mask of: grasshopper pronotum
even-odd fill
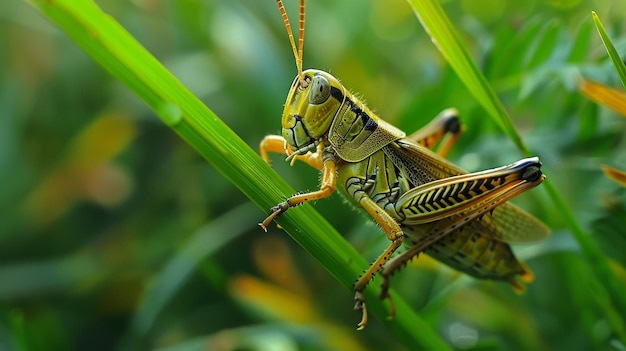
[[[424,252],[456,269],[475,277],[508,281],[516,291],[524,288],[519,279],[527,283],[534,279],[530,270],[516,259],[507,242],[535,241],[549,236],[549,230],[542,222],[506,201],[519,194],[540,184],[545,178],[540,169],[541,165],[537,157],[527,158],[506,166],[470,174],[443,158],[462,131],[455,109],[445,110],[429,124],[410,136],[377,116],[328,72],[312,69],[302,70],[305,0],[300,1],[299,41],[297,49],[283,2],[277,0],[290,40],[298,72],[285,103],[282,119],[282,136],[269,135],[260,144],[261,155],[267,162],[269,152],[286,153],[288,161],[302,161],[322,172],[321,187],[316,191],[294,195],[272,208],[272,212],[260,225],[264,230],[276,218],[290,208],[309,201],[325,198],[338,189],[355,204],[366,210],[385,232],[390,242],[389,246],[355,283],[355,309],[363,312],[357,329],[363,329],[367,323],[367,312],[362,290],[379,271],[383,278],[381,298],[389,299],[392,307],[391,318],[396,313],[388,293],[389,276],[412,258]],[[405,242],[411,244],[406,251],[392,258],[393,254]],[[447,137],[436,153],[429,149]]]

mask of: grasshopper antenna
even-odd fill
[[[302,64],[304,40],[305,11],[305,0],[301,0],[300,3],[299,30],[298,46],[296,49],[295,41],[292,29],[282,0],[276,0],[279,10],[280,10],[291,45],[296,63],[298,73],[298,77],[302,77]],[[300,85],[305,88],[308,84],[302,79],[300,79]]]

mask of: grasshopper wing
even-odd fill
[[[475,230],[490,236],[497,240],[512,243],[522,243],[535,242],[544,239],[550,235],[550,229],[543,223],[525,211],[510,203],[507,203],[495,208],[492,215],[486,215],[480,220],[468,224],[468,228]]]
[[[407,139],[401,139],[387,145],[383,148],[383,152],[391,159],[393,164],[399,169],[403,171],[403,175],[413,187],[428,183],[435,180],[468,173],[468,172],[428,149]]]

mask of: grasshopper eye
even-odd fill
[[[322,103],[326,101],[330,95],[330,84],[327,79],[322,76],[315,76],[313,81],[309,95],[309,102],[312,104],[317,105]]]

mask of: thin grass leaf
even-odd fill
[[[105,13],[92,1],[56,0],[31,0],[32,4],[61,28],[86,52],[112,75],[126,85],[155,111],[159,117],[257,205],[265,211],[295,191],[246,144],[132,37],[119,23]],[[354,280],[367,265],[366,260],[329,225],[327,221],[309,205],[303,205],[281,217],[279,221],[282,227],[306,250],[318,260],[342,285],[351,290]],[[394,293],[394,301],[399,312],[394,321],[386,321],[389,311],[389,306],[377,298],[381,288],[372,283],[365,292],[369,311],[376,316],[410,349],[416,348],[446,350],[451,349],[433,330],[430,326],[414,313],[402,299]]]
[[[498,123],[524,155],[530,155],[529,149],[524,145],[508,115],[496,95],[460,40],[459,36],[437,0],[407,0],[440,51],[478,101]],[[575,216],[555,186],[547,179],[543,185],[571,231],[579,245],[584,256],[589,263],[597,278],[607,290],[607,295],[611,300],[602,302],[615,306],[617,311],[626,311],[626,297],[624,284],[619,280],[611,269],[606,258],[587,232],[585,232]],[[610,314],[607,318],[613,329],[621,338],[624,319],[622,314],[613,310],[605,310],[605,313]]]
[[[254,212],[251,208],[252,204],[245,203],[228,212],[196,231],[166,264],[149,289],[144,295],[134,314],[129,333],[129,337],[144,337],[150,330],[163,309],[188,280],[192,273],[203,260],[217,252],[226,245],[243,234],[254,222],[254,218],[249,218]],[[228,236],[218,234],[230,232]]]
[[[624,88],[626,88],[626,66],[623,61],[613,44],[601,21],[596,13],[592,10],[592,17],[597,30],[606,49],[609,56],[612,61],[619,76],[621,82]]]
[[[590,34],[593,29],[593,25],[588,22],[583,22],[580,26],[575,36],[575,41],[569,54],[568,58],[568,62],[577,63],[584,62],[588,54],[592,36],[588,34]]]
[[[531,152],[524,146],[518,133],[506,111],[492,88],[471,57],[467,48],[463,45],[457,32],[437,1],[429,0],[408,0],[418,18],[442,54],[472,94],[485,109],[491,117],[503,130],[525,156],[530,156]]]
[[[514,28],[506,27],[494,34],[494,41],[493,46],[501,49],[497,51],[493,50],[489,52],[489,61],[485,68],[487,71],[483,73],[489,78],[494,77],[504,77],[509,75],[513,75],[518,73],[522,66],[524,56],[517,54],[521,47],[528,47],[527,42],[532,40],[537,34],[539,30],[539,25],[534,26],[527,26],[524,31],[515,30]]]
[[[532,41],[530,48],[525,56],[526,69],[529,70],[535,68],[550,58],[553,54],[558,43],[561,26],[559,22],[555,20],[552,20],[542,25],[541,31],[538,38],[530,38]]]

